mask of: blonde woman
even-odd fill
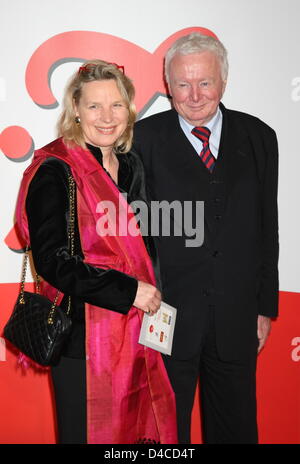
[[[100,60],[85,62],[72,78],[67,87],[64,100],[64,108],[58,124],[59,138],[36,152],[32,164],[25,172],[18,203],[18,225],[25,242],[30,243],[36,271],[43,277],[43,293],[48,296],[54,296],[57,288],[63,295],[60,305],[66,309],[71,296],[72,331],[57,365],[51,368],[56,403],[59,443],[176,443],[176,423],[173,393],[159,353],[137,343],[143,312],[154,314],[160,306],[161,295],[156,286],[153,267],[148,251],[152,249],[149,238],[144,240],[141,234],[118,233],[118,227],[124,227],[134,216],[127,203],[137,199],[145,200],[144,174],[141,161],[130,151],[135,114],[133,85],[120,67]],[[68,176],[70,172],[76,183],[74,251],[70,253],[68,237],[68,215],[69,207]],[[108,202],[116,208],[115,233],[101,233],[98,228],[102,209],[98,207]]]

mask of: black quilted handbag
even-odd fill
[[[19,297],[16,303],[12,314],[4,329],[4,336],[8,340],[23,353],[37,363],[44,366],[55,365],[59,359],[62,347],[71,329],[71,319],[64,310],[57,306],[44,296],[37,293],[33,293],[24,291]]]
[[[62,348],[70,332],[72,323],[69,314],[71,306],[71,297],[66,311],[57,306],[58,291],[53,302],[44,296],[38,293],[40,288],[40,280],[38,275],[36,275],[36,283],[37,293],[33,293],[24,291],[26,271],[28,258],[28,245],[24,257],[21,286],[21,290],[11,316],[4,328],[4,336],[10,342],[20,351],[37,363],[44,366],[55,365],[59,359]],[[75,183],[73,177],[69,174],[68,178],[69,184],[69,199],[70,207],[69,234],[70,254],[73,255],[74,251],[74,214],[75,192]]]

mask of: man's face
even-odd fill
[[[171,61],[169,69],[169,80],[170,78],[169,88],[173,101],[174,108],[185,120],[194,126],[204,126],[217,112],[218,106],[224,92],[226,84],[222,79],[220,63],[216,55],[206,50],[205,52],[186,55],[176,54]]]

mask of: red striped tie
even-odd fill
[[[195,128],[191,131],[193,135],[200,139],[202,141],[203,145],[202,152],[201,150],[200,156],[204,164],[208,170],[212,173],[216,161],[210,150],[209,145],[209,139],[211,132],[207,127],[193,127]]]

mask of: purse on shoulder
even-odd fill
[[[39,293],[40,289],[40,280],[38,275],[36,275],[36,293],[28,292],[24,290],[26,273],[28,258],[28,245],[24,256],[21,285],[21,290],[11,315],[7,323],[4,328],[4,335],[6,339],[14,345],[17,349],[35,362],[43,366],[55,365],[59,359],[62,348],[70,332],[72,324],[69,314],[71,307],[71,297],[69,296],[68,306],[67,310],[60,308],[57,304],[59,294],[58,290],[53,302]],[[70,254],[74,254],[75,195],[75,182],[71,174],[68,174],[69,192],[69,223],[68,230]]]

